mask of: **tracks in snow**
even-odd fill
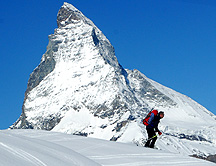
[[[23,159],[30,163],[32,164],[30,165],[43,166],[48,166],[36,157],[25,151],[19,148],[13,147],[5,144],[1,142],[0,141],[0,146],[12,155],[14,155],[14,156],[22,159],[23,161]]]

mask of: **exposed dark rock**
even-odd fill
[[[74,135],[83,136],[87,137],[88,135],[88,133],[82,132],[76,132],[72,134]]]
[[[75,20],[76,21],[81,19],[78,17],[77,17],[76,13],[69,8],[65,6],[62,6],[59,11],[57,15],[57,22],[58,28],[63,27],[71,23]]]
[[[103,129],[107,127],[107,125],[102,125],[101,128]]]
[[[34,128],[26,119],[25,113],[23,111],[21,115],[19,118],[10,128],[11,129],[33,129]],[[20,124],[20,125],[17,124],[21,123]]]
[[[128,118],[128,120],[132,121],[136,119],[134,116],[130,115]]]
[[[61,117],[60,116],[56,116],[50,115],[50,116],[41,120],[43,122],[39,123],[42,124],[42,128],[39,129],[46,130],[51,130],[61,121]]]
[[[29,91],[30,91],[38,85],[39,85],[40,82],[50,73],[54,70],[55,66],[55,61],[53,57],[51,56],[45,56],[45,57],[44,61],[41,62],[38,67],[34,70],[30,76],[29,80],[28,81],[27,89],[25,93],[25,97],[27,95]],[[48,53],[49,55],[49,52]]]
[[[127,126],[125,125],[129,122],[127,121],[123,121],[119,123],[117,123],[117,127],[116,125],[115,129],[118,133],[122,128],[122,127]]]
[[[193,141],[205,141],[211,143],[212,143],[212,142],[200,136],[196,135],[187,135],[183,133],[177,134],[179,133],[173,134],[166,133],[166,135],[170,135],[176,137],[178,137],[180,139],[185,139]]]
[[[106,103],[104,103],[99,105],[94,109],[96,110],[94,114],[94,116],[100,116],[101,111],[102,112],[104,112],[109,109],[108,108],[105,104]]]
[[[214,155],[209,155],[206,159],[206,160],[216,163],[216,154]]]
[[[114,136],[109,140],[112,141],[117,141],[120,137],[121,136],[115,137]]]
[[[19,118],[10,128],[11,129],[38,129],[47,130],[51,130],[60,122],[62,118],[59,116],[51,115],[47,117],[39,117],[36,119],[37,123],[33,125],[34,124],[29,123],[26,119],[26,114],[25,116],[24,110],[23,112]],[[18,123],[21,123],[19,126]]]
[[[205,160],[215,163],[216,163],[216,154],[214,155],[210,155],[206,157],[205,155],[205,157],[197,155],[198,154],[194,154],[190,156],[193,157]]]
[[[92,30],[92,35],[93,41],[96,47],[99,43],[99,40],[96,35],[95,33],[95,29]]]

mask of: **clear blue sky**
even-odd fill
[[[216,0],[109,0],[68,0],[67,2],[71,3],[80,10],[98,26],[111,42],[115,48],[117,58],[122,66],[129,69],[138,69],[148,77],[162,84],[190,97],[202,105],[215,114],[216,114],[216,104],[215,100],[216,92],[216,77],[215,73],[216,69]],[[0,75],[1,79],[0,86],[0,108],[1,112],[0,121],[0,129],[8,128],[20,115],[29,76],[32,71],[40,62],[41,57],[45,53],[48,42],[48,35],[53,33],[55,28],[57,28],[56,20],[57,12],[63,4],[64,0],[22,0],[20,1],[9,0],[5,1],[0,1],[0,64]]]

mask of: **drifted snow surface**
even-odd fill
[[[135,146],[134,144],[128,144],[113,142],[92,138],[83,137],[48,131],[28,130],[4,130],[0,132],[0,165],[5,166],[10,166],[14,165],[19,166],[67,166],[67,165],[74,166],[97,166],[101,165],[108,166],[153,166],[157,165],[162,166],[195,166],[212,166],[216,164],[210,162],[186,156],[159,150]]]

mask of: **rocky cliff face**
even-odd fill
[[[49,36],[49,42],[46,53],[43,56],[39,65],[30,75],[20,118],[11,127],[12,129],[21,128],[39,129],[57,131],[117,141],[142,143],[142,138],[146,138],[145,128],[141,122],[142,119],[153,106],[165,112],[165,117],[162,121],[160,128],[165,133],[157,147],[172,151],[189,154],[200,153],[204,155],[213,154],[216,142],[216,134],[215,129],[216,120],[215,116],[203,107],[188,97],[178,93],[151,80],[137,70],[128,70],[123,68],[119,63],[115,55],[114,49],[110,42],[96,26],[76,8],[65,2],[58,12],[57,19],[58,28],[55,29],[55,33]],[[196,147],[200,145],[201,149]],[[210,148],[202,148],[206,146]]]

